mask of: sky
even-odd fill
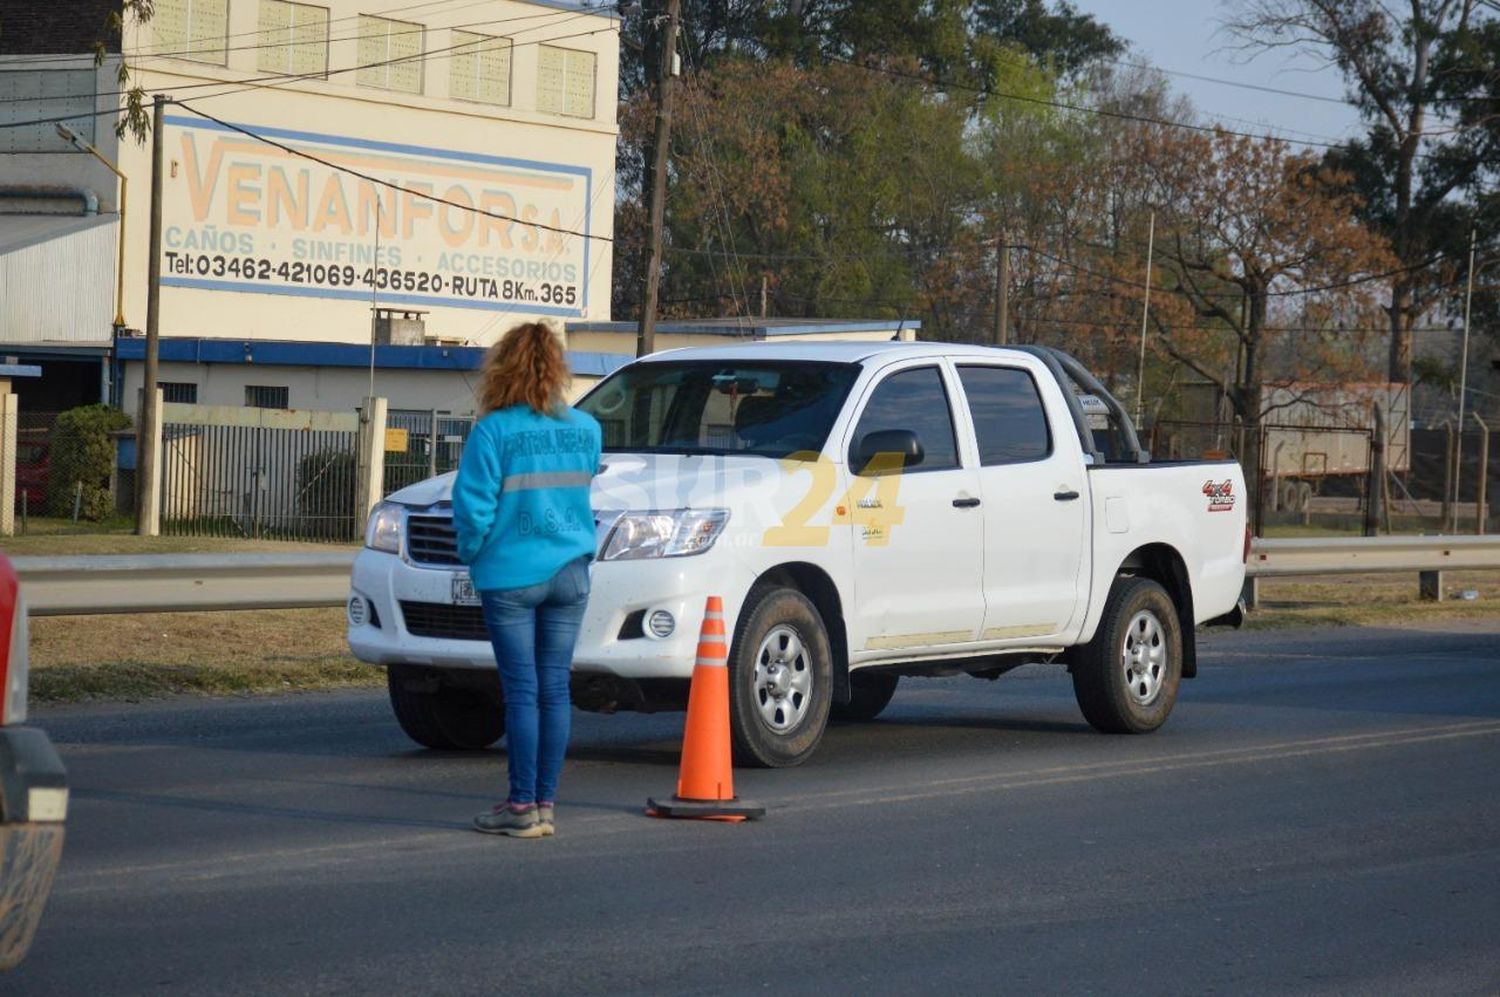
[[[1251,59],[1221,27],[1234,7],[1216,0],[1073,0],[1075,8],[1100,20],[1131,44],[1132,52],[1127,61],[1149,63],[1165,71],[1173,71],[1339,99],[1345,91],[1337,68],[1319,66],[1316,59],[1283,51],[1265,52]],[[1206,122],[1218,121],[1235,130],[1270,133],[1289,140],[1305,139],[1338,142],[1361,131],[1355,110],[1344,104],[1273,94],[1176,75],[1167,76],[1175,92],[1189,97]]]

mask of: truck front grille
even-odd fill
[[[482,607],[402,600],[400,606],[407,629],[413,636],[429,638],[485,641],[489,639],[483,618]]]
[[[407,519],[407,540],[408,556],[413,563],[439,567],[462,566],[457,551],[457,539],[451,516],[409,515]]]

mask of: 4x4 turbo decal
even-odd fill
[[[1202,492],[1208,499],[1208,512],[1221,512],[1233,510],[1235,503],[1232,479],[1226,479],[1221,482],[1208,481],[1203,485]]]

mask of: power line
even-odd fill
[[[280,84],[315,79],[324,79],[336,75],[412,61],[424,61],[435,56],[455,54],[457,50],[470,47],[475,43],[464,43],[441,49],[425,50],[421,53],[315,73],[295,74],[282,74],[239,80],[218,80],[170,87],[174,93],[205,88],[224,87],[232,88],[219,93],[202,95],[204,100],[257,88],[276,89]],[[25,127],[99,117],[124,113],[124,107],[112,107],[101,110],[10,122],[0,122],[0,129]],[[617,30],[611,27],[590,30],[514,43],[512,48],[543,44]]]
[[[276,82],[264,83],[262,79],[225,80],[193,85],[194,88],[208,86],[227,86],[231,88],[217,93],[201,95],[204,100],[257,89],[279,89],[283,84],[322,79],[350,72],[416,61],[423,62],[438,56],[446,58],[461,54],[459,50],[477,47],[476,43],[466,42],[439,49],[426,50],[417,54],[317,73],[291,74],[269,77]],[[582,37],[616,30],[613,28],[599,28],[591,30],[512,43],[511,49]],[[176,93],[188,87],[171,87]],[[559,27],[568,21],[563,21],[548,27]],[[587,15],[573,15],[569,21]]]
[[[292,81],[308,79],[320,79],[351,70],[345,69],[331,69],[315,73],[294,74],[290,73],[274,74],[252,80],[218,80],[180,86],[176,90],[204,88],[239,83],[250,83],[262,80],[283,80]],[[0,103],[36,102],[121,96],[129,94],[130,90],[100,91],[56,96],[3,98]],[[442,30],[452,30],[535,19],[539,17],[559,17],[569,12],[556,10],[543,14],[535,14],[512,18],[506,18],[469,22],[441,27]],[[512,48],[516,47],[514,42],[516,35],[545,28],[559,27],[563,24],[591,15],[587,13],[574,12],[568,15],[564,20],[520,29],[515,34],[491,36],[495,39],[504,39],[513,41]],[[444,49],[425,50],[416,56],[406,56],[394,61],[402,61],[472,46],[477,51],[482,42],[467,42]],[[332,39],[328,41],[358,41],[366,38],[385,37],[371,34]],[[291,43],[282,42],[274,45],[268,44],[243,47],[248,49],[271,48],[279,48]],[[357,69],[389,64],[388,62],[351,67]],[[202,49],[180,51],[174,55],[185,55]],[[140,71],[164,72],[160,69],[148,68]],[[594,29],[593,33],[612,29]],[[520,44],[533,44],[532,40]]]
[[[1110,65],[1150,72],[1154,72],[1260,92],[1349,106],[1345,99],[1278,88],[1269,86],[1176,70],[1145,64],[1111,60],[1100,60]]]
[[[825,263],[847,261],[868,260],[873,257],[909,259],[918,256],[944,256],[949,250],[931,251],[912,247],[905,249],[886,248],[873,253],[843,254],[786,254],[739,252],[739,257],[771,261],[803,261]],[[1267,292],[1267,297],[1293,297],[1356,286],[1428,268],[1450,257],[1442,252],[1416,264],[1312,287]],[[1148,286],[1144,282],[1101,271],[1029,244],[1015,243],[1011,248],[1026,251],[1070,269],[1114,283],[1142,290]],[[668,252],[681,255],[714,256],[714,251],[679,247],[667,247]],[[1177,287],[1152,283],[1151,290],[1164,293],[1177,293]],[[1208,298],[1238,298],[1240,294],[1224,293],[1199,295]],[[1484,260],[1477,265],[1482,266],[1494,260]]]
[[[1145,124],[1151,124],[1210,134],[1223,134],[1260,141],[1271,141],[1332,150],[1347,148],[1349,142],[1333,142],[1283,138],[1269,134],[1240,131],[1217,125],[1203,125],[1102,107],[1090,107],[1062,100],[1009,92],[962,82],[934,78],[920,73],[873,65],[853,59],[824,55],[827,61],[848,66],[868,72],[917,83],[940,90],[961,90],[985,97],[997,97],[1064,110]],[[1418,153],[1418,159],[1440,158],[1433,155]]]
[[[134,59],[149,60],[186,57],[206,51],[219,52],[242,51],[279,47],[288,43],[261,43],[240,46],[216,45],[220,38],[199,37],[188,42],[192,47],[186,49],[133,51],[129,57]],[[621,5],[617,2],[592,7],[562,8],[539,13],[445,25],[409,22],[423,29],[446,30],[567,15],[576,16],[593,16],[617,9]],[[389,19],[385,16],[456,1],[452,0],[429,0],[425,3],[406,5],[331,19],[327,26],[358,20],[365,16]],[[77,63],[80,58],[93,58],[92,52],[27,59],[19,64],[28,67]],[[495,2],[492,0],[470,0],[461,6],[434,12],[433,16],[450,15],[466,9]],[[285,29],[245,31],[222,36],[224,41],[285,31]],[[360,40],[374,35],[353,35],[333,36],[330,29],[330,36],[325,42]],[[151,22],[142,22],[137,28],[146,27]],[[107,54],[124,57],[124,52]]]

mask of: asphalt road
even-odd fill
[[[474,834],[467,820],[501,793],[504,753],[438,754],[412,749],[391,720],[383,696],[367,693],[37,710],[69,765],[74,792],[64,864],[29,961],[0,983],[3,994],[616,993],[1070,992],[1496,993],[1500,971],[1500,624],[1446,624],[1442,630],[1311,630],[1213,636],[1167,727],[1146,738],[1101,737],[1083,725],[1062,670],[1027,669],[991,683],[964,678],[907,682],[881,722],[832,729],[815,759],[798,771],[738,771],[737,789],[769,806],[765,821],[741,825],[663,822],[639,815],[645,797],[672,789],[681,716],[578,716],[555,838],[527,842]]]

